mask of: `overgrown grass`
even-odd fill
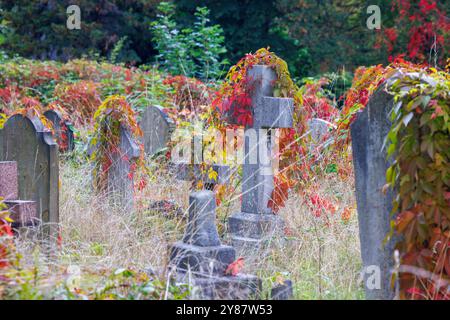
[[[125,268],[138,271],[151,270],[162,284],[167,277],[168,253],[169,246],[182,237],[186,225],[182,218],[167,217],[147,209],[151,201],[166,199],[175,200],[187,215],[190,182],[177,181],[166,166],[154,162],[150,163],[151,174],[148,186],[136,195],[136,210],[127,212],[111,204],[106,196],[98,195],[92,191],[90,179],[91,168],[87,161],[80,161],[75,153],[74,158],[61,161],[60,170],[61,189],[60,194],[60,217],[62,242],[50,259],[38,248],[36,239],[16,238],[16,246],[22,257],[21,263],[23,268],[29,267],[39,273],[40,280],[29,283],[35,292],[49,290],[52,285],[66,281],[70,274],[67,270],[75,266],[81,270],[81,283],[90,288],[109,280],[108,276],[118,269]],[[315,184],[319,191],[339,200],[336,214],[326,213],[320,217],[316,217],[308,210],[299,194],[292,192],[285,206],[279,213],[285,220],[290,232],[281,246],[275,246],[262,258],[244,257],[246,263],[243,272],[257,275],[263,280],[264,288],[263,297],[268,297],[270,289],[280,279],[291,279],[294,284],[294,299],[360,299],[364,297],[362,288],[358,281],[361,266],[357,219],[355,209],[348,221],[344,221],[339,214],[341,208],[355,207],[353,194],[352,177],[341,178],[334,173],[321,176]],[[217,210],[219,229],[225,243],[229,242],[226,231],[226,217],[239,210],[238,188],[235,192],[228,194]],[[173,297],[161,293],[158,298]],[[33,298],[31,293],[19,297]]]

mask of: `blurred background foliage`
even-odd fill
[[[450,1],[402,0],[278,0],[267,1],[248,0],[174,0],[175,11],[171,13],[171,20],[176,31],[190,41],[194,41],[201,31],[206,31],[205,36],[211,41],[223,35],[225,41],[218,41],[209,48],[212,52],[208,62],[198,61],[199,45],[190,53],[197,58],[189,76],[204,77],[202,65],[225,61],[234,63],[246,53],[253,52],[262,47],[269,47],[288,62],[291,73],[299,78],[329,72],[353,71],[358,65],[370,65],[387,62],[390,55],[406,52],[412,36],[411,32],[414,22],[425,25],[420,19],[411,18],[416,12],[420,13],[425,6],[431,10],[422,13],[431,21],[438,19],[432,9],[434,2],[442,14],[445,25],[439,25],[439,36],[443,37],[438,50],[440,55],[447,54],[449,47],[448,27],[449,21]],[[0,47],[8,54],[37,59],[67,60],[72,58],[107,59],[112,62],[132,65],[151,64],[161,59],[165,49],[157,32],[158,14],[162,14],[159,0],[57,0],[0,0]],[[81,30],[67,30],[66,25],[66,7],[73,4],[79,5],[81,9]],[[380,5],[383,30],[369,30],[365,25],[369,15],[366,11],[369,5]],[[206,7],[210,11],[201,13],[208,23],[203,29],[194,28],[199,21],[199,7]],[[388,41],[380,41],[380,37],[395,41],[395,46],[389,47]],[[402,13],[406,2],[409,13],[406,20]],[[210,71],[218,77],[222,72],[218,69]]]

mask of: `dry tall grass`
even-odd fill
[[[143,191],[136,194],[136,211],[126,212],[110,204],[106,197],[97,195],[91,190],[90,173],[90,165],[70,160],[61,161],[60,172],[61,187],[60,200],[60,219],[62,231],[62,242],[55,260],[47,260],[43,254],[32,254],[35,245],[32,239],[16,239],[17,248],[23,254],[23,262],[30,265],[39,263],[41,268],[50,271],[53,267],[61,271],[71,265],[77,265],[83,270],[100,270],[130,267],[137,269],[146,269],[150,267],[163,277],[167,267],[169,246],[182,237],[185,226],[183,219],[166,217],[147,208],[152,200],[172,199],[177,202],[187,215],[189,190],[191,183],[175,180],[166,167],[154,162],[150,164],[151,172],[150,183]],[[294,282],[294,298],[299,299],[355,299],[364,298],[358,280],[361,267],[357,219],[355,210],[348,221],[344,222],[339,214],[342,208],[351,206],[355,208],[352,181],[352,176],[344,181],[335,174],[329,174],[319,179],[316,184],[320,191],[339,200],[339,207],[334,215],[328,214],[319,218],[310,213],[297,193],[292,193],[285,207],[279,213],[286,221],[291,234],[286,239],[281,247],[275,247],[262,259],[247,259],[243,272],[256,274],[263,279],[265,289],[264,296],[268,297],[268,288],[281,279],[288,278]],[[231,202],[225,201],[217,209],[218,223],[224,244],[228,241],[226,234],[226,217],[239,209],[239,198],[236,192],[227,195],[227,199],[235,199]]]

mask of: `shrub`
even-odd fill
[[[192,29],[188,28],[180,30],[173,18],[175,7],[171,4],[163,1],[158,8],[161,12],[158,16],[157,21],[152,23],[153,39],[155,46],[159,53],[157,57],[163,67],[169,72],[174,75],[184,75],[188,77],[197,77],[203,80],[214,79],[220,77],[223,72],[223,67],[227,60],[220,61],[220,56],[225,53],[223,30],[219,25],[208,26],[209,20],[209,10],[205,7],[198,7],[195,14],[196,20]]]

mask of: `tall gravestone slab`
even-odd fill
[[[20,115],[14,115],[8,119],[0,133],[1,146],[0,155],[0,161],[13,161],[17,162],[18,174],[19,198],[35,201],[37,205],[38,215],[41,220],[44,224],[44,232],[52,237],[56,236],[59,219],[59,187],[58,189],[59,178],[58,147],[51,133],[46,131],[41,121],[37,118],[31,118]]]
[[[171,139],[171,135],[175,127],[174,123],[162,109],[162,108],[155,106],[150,106],[142,113],[141,118],[139,124],[143,132],[142,142],[144,146],[145,153],[148,155],[153,155],[167,147],[167,146]]]
[[[229,226],[233,244],[239,251],[251,253],[257,248],[261,248],[269,241],[282,232],[284,221],[271,210],[269,203],[274,189],[273,158],[273,130],[280,128],[289,128],[293,126],[293,99],[273,97],[273,87],[277,77],[275,71],[269,67],[257,65],[249,70],[248,78],[252,81],[251,85],[253,89],[252,102],[253,125],[245,128],[243,175],[242,186],[242,202],[241,211],[235,214],[229,218]]]
[[[108,176],[108,184],[109,192],[115,195],[117,195],[120,200],[120,204],[125,208],[131,208],[134,203],[134,180],[130,177],[131,167],[131,163],[139,157],[141,151],[137,143],[128,131],[122,128],[121,132],[120,145],[119,149],[121,153],[112,155],[112,161],[113,165],[110,169]]]
[[[120,141],[116,152],[108,154],[111,164],[108,170],[107,179],[107,193],[113,203],[120,206],[125,210],[129,210],[133,208],[134,202],[134,183],[133,176],[130,174],[133,161],[140,157],[141,151],[137,141],[128,130],[122,127],[120,130]],[[87,152],[90,157],[99,146],[97,145],[92,145],[89,143]]]
[[[393,107],[393,97],[379,88],[371,98],[364,110],[358,114],[356,119],[351,126],[352,143],[357,205],[362,258],[364,268],[363,273],[367,299],[393,299],[395,290],[390,286],[394,259],[395,236],[390,242],[384,244],[385,237],[389,234],[390,228],[393,193],[390,189],[386,194],[382,191],[386,181],[386,171],[389,166],[386,156],[386,150],[382,147],[391,126],[389,114]],[[371,275],[376,276],[376,270],[380,270],[381,280],[381,288],[374,288],[374,278],[368,279]]]
[[[233,247],[222,245],[218,234],[215,220],[216,218],[216,200],[213,192],[205,190],[202,191],[194,192],[190,196],[189,218],[185,234],[182,241],[175,243],[170,250],[170,256],[171,264],[176,267],[178,278],[182,281],[188,281],[193,278],[193,284],[201,289],[201,297],[204,299],[247,299],[251,296],[255,296],[260,292],[261,282],[257,277],[250,275],[246,275],[226,276],[225,273],[228,266],[236,260],[236,252]]]
[[[74,150],[75,144],[74,133],[71,128],[72,124],[68,121],[66,121],[58,111],[54,110],[47,110],[43,115],[50,121],[51,121],[53,125],[54,135],[58,144],[60,152],[69,152]]]

